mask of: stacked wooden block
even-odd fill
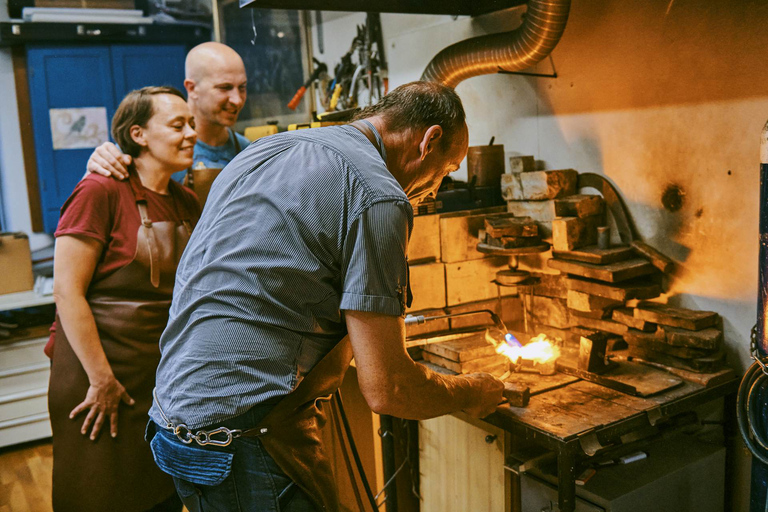
[[[422,356],[424,360],[441,367],[462,374],[480,372],[487,372],[498,376],[508,371],[510,364],[508,357],[496,353],[494,345],[486,341],[486,334],[484,330],[479,332],[444,336],[445,340],[439,339],[431,339],[432,343],[424,346]]]
[[[495,282],[496,272],[508,268],[509,257],[490,257],[476,250],[479,232],[485,229],[485,217],[506,216],[505,209],[500,207],[414,217],[414,227],[409,244],[410,280],[414,299],[408,314],[431,316],[484,309],[489,309],[497,313],[506,321],[513,321],[520,318],[522,309],[519,299],[513,296],[515,291],[500,287]],[[486,313],[428,322],[424,324],[408,327],[407,336],[412,337],[435,332],[488,324],[491,320]]]

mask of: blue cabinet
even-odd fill
[[[183,90],[185,45],[102,45],[98,46],[27,46],[27,59],[31,106],[44,230],[53,234],[58,222],[60,208],[84,173],[88,158],[97,144],[91,141],[100,138],[98,133],[82,133],[87,116],[89,123],[92,118],[106,119],[106,130],[108,134],[112,116],[117,106],[128,91],[148,85],[170,85]],[[95,126],[87,125],[86,129],[95,130]]]

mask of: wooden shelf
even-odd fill
[[[28,291],[2,295],[0,295],[0,311],[5,311],[25,308],[43,305],[53,304],[54,300],[53,295],[42,296],[30,290]]]
[[[241,8],[245,7],[275,9],[342,11],[419,14],[465,15],[476,16],[525,4],[527,0],[422,0],[415,2],[411,0],[259,0],[239,0]]]
[[[175,24],[157,24],[137,25],[133,24],[75,23],[20,22],[0,22],[0,47],[42,42],[75,43],[178,43],[193,45],[211,40],[211,31],[202,26]]]

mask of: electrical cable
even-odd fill
[[[354,459],[365,491],[369,501],[374,511],[379,509],[378,508],[363,468],[361,460],[354,441],[346,413],[344,408],[340,390],[336,390],[335,394],[340,415],[349,444]]]

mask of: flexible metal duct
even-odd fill
[[[522,24],[518,29],[508,32],[476,37],[459,42],[444,49],[436,55],[428,65],[422,76],[422,80],[438,81],[453,88],[464,80],[476,76],[496,73],[501,69],[507,71],[515,71],[528,68],[536,64],[548,56],[558,43],[564,31],[568,18],[571,0],[529,0],[527,11]]]

